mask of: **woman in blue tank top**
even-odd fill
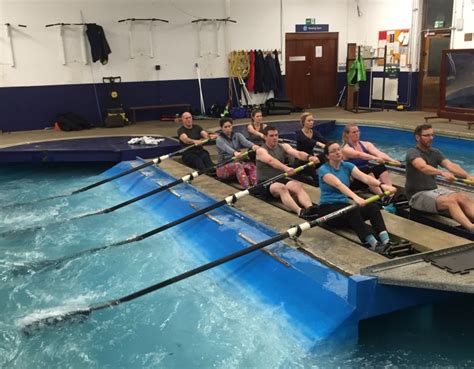
[[[382,216],[379,208],[375,203],[366,204],[365,200],[352,191],[349,186],[352,178],[356,179],[368,185],[379,188],[380,192],[390,191],[395,194],[396,188],[360,171],[353,163],[342,161],[343,157],[340,145],[336,142],[328,142],[324,149],[325,154],[328,162],[322,165],[319,170],[319,178],[321,193],[318,215],[323,216],[348,206],[351,199],[360,206],[345,214],[327,222],[326,224],[333,227],[349,227],[354,230],[361,241],[373,250],[380,253],[384,253],[386,248],[390,244],[390,239]],[[365,223],[365,220],[369,220],[372,225],[372,227]]]

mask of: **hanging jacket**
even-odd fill
[[[265,56],[264,83],[264,91],[267,92],[271,91],[271,90],[275,91],[277,87],[277,81],[275,61],[271,54],[270,53]]]
[[[255,54],[254,50],[250,50],[249,53],[249,71],[246,84],[247,90],[252,92],[254,91],[255,79]]]
[[[263,53],[261,50],[259,50],[255,52],[255,79],[254,92],[256,93],[265,92],[264,89],[264,83],[265,63]]]
[[[352,86],[361,81],[366,81],[366,74],[364,62],[360,56],[358,56],[353,62],[348,71],[347,72],[347,81],[348,85]]]
[[[273,53],[274,54],[276,73],[276,89],[277,91],[281,91],[283,88],[282,74],[281,67],[279,61],[279,57],[277,49],[276,51],[275,49]]]
[[[86,26],[86,33],[90,44],[92,59],[93,63],[100,59],[101,64],[105,65],[108,61],[108,56],[111,52],[111,50],[105,36],[102,26],[92,23],[87,23]]]

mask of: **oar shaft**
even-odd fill
[[[91,312],[115,306],[121,303],[130,301],[193,276],[243,256],[277,242],[292,236],[299,236],[302,232],[343,214],[353,209],[356,205],[351,205],[310,222],[306,222],[291,228],[286,231],[266,240],[205,264],[176,276],[117,299],[110,300],[104,303],[100,303],[76,310],[39,319],[28,324],[25,328],[28,332],[31,329],[39,327],[43,324],[53,324],[64,321],[66,319],[73,319],[77,317],[83,318],[89,316]],[[380,197],[377,195],[366,200],[366,203],[372,202]]]
[[[99,186],[108,182],[112,181],[116,179],[132,173],[152,165],[155,163],[152,161],[141,164],[141,165],[138,166],[117,174],[113,176],[86,186],[76,190],[71,193],[71,194],[75,194],[87,191],[88,190]]]
[[[167,159],[181,154],[195,147],[200,146],[208,142],[210,139],[205,139],[201,143],[188,146],[176,151],[151,160],[135,167],[125,171],[117,174],[113,176],[97,182],[81,188],[72,192],[71,194],[75,194],[83,192],[119,178],[137,171],[152,165],[161,163],[162,161]]]
[[[78,219],[100,214],[106,214],[114,211],[146,198],[164,191],[182,183],[191,181],[203,174],[209,173],[217,168],[217,167],[225,165],[237,159],[233,157],[227,160],[222,163],[215,166],[199,171],[190,173],[177,180],[164,185],[160,187],[143,194],[131,199],[108,208],[98,211],[75,217],[68,219],[71,220]]]
[[[233,260],[263,248],[269,245],[289,237],[289,232],[285,232],[262,242],[240,250],[236,252],[213,261],[161,282],[141,290],[115,300],[108,301],[108,302],[96,305],[90,307],[90,311],[98,310],[113,306],[125,302],[127,302],[160,289],[208,270]]]
[[[162,226],[138,236],[137,235],[137,240],[142,240],[157,234],[177,225],[185,222],[205,213],[227,204],[227,202],[225,199],[199,210],[178,219],[172,222],[166,224]]]
[[[219,167],[230,163],[236,160],[236,157],[233,157],[215,166],[199,171],[190,173],[175,181],[167,184],[131,199],[124,202],[103,210],[99,212],[100,213],[109,213],[116,210],[148,197],[154,195],[171,188],[182,183],[191,181],[201,175],[206,174],[214,170]],[[247,152],[241,156],[243,157],[246,156]],[[90,215],[98,214],[98,213],[94,213]]]
[[[146,198],[164,191],[168,189],[184,182],[183,178],[177,180],[150,191],[146,193],[126,201],[113,206],[108,208],[101,211],[101,213],[109,213]]]
[[[107,245],[82,251],[75,254],[54,260],[47,260],[23,266],[23,267],[17,269],[26,270],[39,270],[52,265],[59,265],[67,261],[73,260],[86,254],[91,254],[110,248],[120,246],[134,242],[143,240],[185,222],[195,218],[201,215],[218,208],[227,204],[230,205],[261,187],[269,183],[288,176],[288,173],[282,173],[282,174],[272,178],[247,190],[240,191],[202,209],[196,211],[192,213],[140,235],[120,241]],[[295,169],[295,173],[301,171],[315,163],[311,162]]]
[[[107,302],[91,306],[90,311],[99,310],[130,301],[170,285],[228,262],[263,248],[269,245],[292,236],[298,236],[298,233],[305,231],[313,227],[318,226],[330,220],[338,217],[352,210],[359,205],[353,204],[324,216],[310,222],[305,222],[291,228],[271,238],[233,253],[173,277],[143,289],[117,299],[111,300]],[[366,200],[367,204],[377,200],[381,196],[375,195]]]

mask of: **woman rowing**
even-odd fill
[[[352,163],[343,161],[343,157],[340,145],[336,142],[327,142],[324,152],[328,161],[319,168],[319,178],[321,193],[318,216],[323,216],[347,206],[350,198],[360,206],[350,212],[342,216],[327,222],[329,226],[339,227],[349,226],[354,230],[361,241],[373,250],[379,253],[384,253],[390,242],[389,235],[379,208],[376,204],[371,203],[366,205],[365,200],[353,192],[350,188],[351,177],[370,186],[379,188],[379,192],[383,192],[388,191],[392,193],[396,193],[396,188],[362,172]],[[365,223],[365,220],[369,220],[372,225],[372,227]]]
[[[305,152],[309,155],[314,155],[313,152],[316,146],[323,148],[328,141],[317,131],[313,130],[314,120],[312,113],[305,112],[300,116],[301,130],[296,132],[296,150]],[[311,184],[318,186],[318,176],[314,168],[306,168],[301,174],[294,177],[304,182],[307,182],[304,177],[311,177]],[[306,162],[299,160],[295,160],[294,167],[298,167],[305,164]],[[325,157],[322,153],[317,156],[321,164],[325,162]]]
[[[263,132],[263,129],[267,126],[263,122],[263,117],[261,109],[254,109],[251,113],[251,123],[247,125],[248,136],[249,140],[255,144],[262,145],[265,139]]]
[[[251,148],[255,151],[260,147],[247,140],[241,133],[233,132],[233,123],[232,118],[226,117],[220,120],[221,133],[219,135],[216,141],[218,152],[218,165],[223,162],[234,156],[238,158],[241,156],[241,150],[244,148]],[[256,184],[256,165],[252,162],[243,162],[236,161],[217,167],[216,172],[218,178],[225,179],[236,177],[240,185],[246,189]]]
[[[359,127],[355,124],[352,123],[345,126],[342,139],[343,143],[342,152],[344,160],[351,162],[359,168],[359,170],[375,178],[388,185],[393,185],[388,171],[384,163],[390,161],[396,166],[400,166],[400,162],[392,158],[388,155],[378,149],[375,145],[368,141],[361,141]],[[360,181],[356,180],[349,186],[354,190],[358,190],[366,188],[366,185]],[[376,194],[381,194],[380,187],[369,185],[370,191]],[[379,163],[375,165],[370,165],[370,160]]]

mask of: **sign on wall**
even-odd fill
[[[304,24],[296,24],[295,27],[295,32],[328,32],[329,30],[329,25],[327,24],[310,24],[312,25]]]

